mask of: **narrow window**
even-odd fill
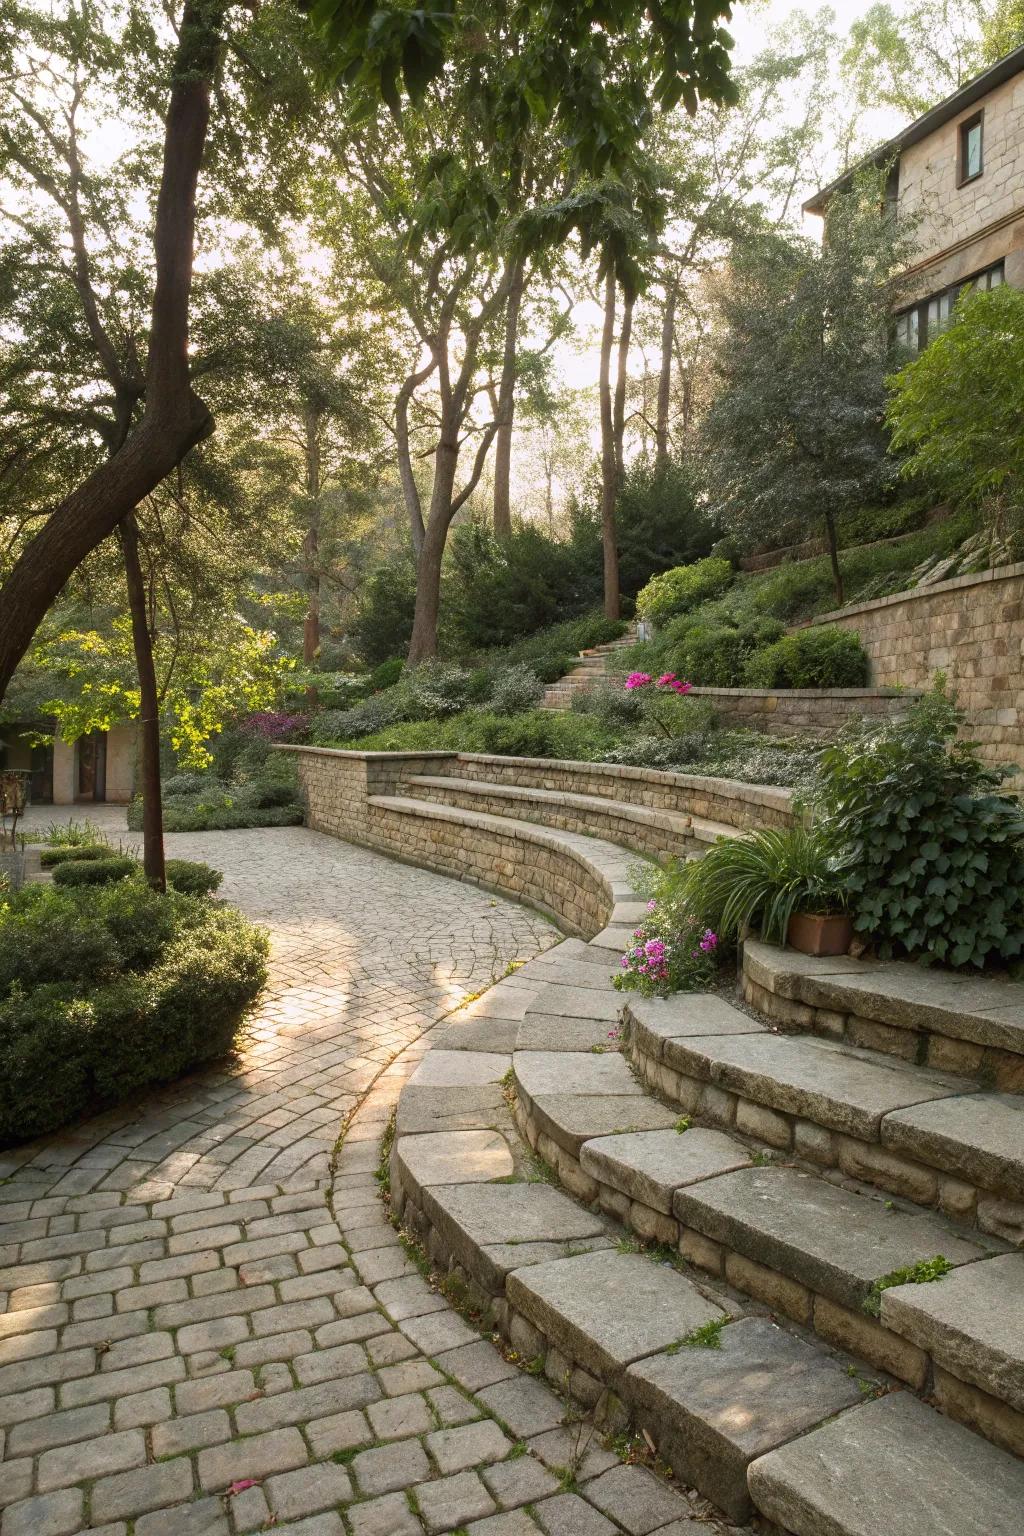
[[[983,115],[979,113],[961,123],[959,129],[959,151],[958,184],[962,185],[980,175],[983,168]]]

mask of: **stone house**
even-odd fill
[[[72,805],[102,802],[127,803],[133,796],[136,770],[136,727],[134,723],[115,725],[107,732],[96,731],[70,744],[54,732],[55,721],[49,720],[0,722],[0,768],[31,773],[31,802],[38,804]],[[52,738],[49,743],[34,744],[37,733],[45,733]]]
[[[988,289],[1005,283],[1024,288],[1024,45],[1009,54],[933,108],[805,203],[804,211],[823,216],[830,196],[848,187],[858,170],[871,166],[888,169],[887,203],[916,221],[917,260],[907,269],[905,293],[895,317],[897,335],[911,350],[920,350],[949,324],[957,297],[967,285]]]

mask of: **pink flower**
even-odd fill
[[[652,899],[647,902],[647,912],[655,912],[657,905],[656,899]]]
[[[666,947],[663,941],[658,939],[650,939],[645,946],[645,953],[649,960],[655,961],[660,963],[664,960],[666,953]]]
[[[717,936],[712,930],[707,929],[700,941],[700,949],[706,953],[713,951],[717,946],[718,941]]]
[[[625,682],[625,690],[630,691],[645,686],[651,683],[652,679],[650,675],[643,672],[635,671],[628,675]]]

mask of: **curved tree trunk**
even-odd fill
[[[525,284],[525,264],[520,260],[514,269],[506,311],[503,361],[496,413],[498,423],[495,444],[493,515],[494,532],[499,539],[507,540],[511,535],[510,471],[514,416],[518,329]]]
[[[165,130],[162,178],[157,203],[154,242],[156,268],[144,415],[116,453],[101,465],[57,507],[17,561],[0,592],[0,700],[46,612],[82,560],[111,533],[213,427],[212,415],[189,385],[188,314],[192,278],[196,187],[208,130],[210,87],[217,69],[226,0],[189,0],[185,7],[177,44]]]
[[[158,692],[147,609],[145,583],[139,555],[138,523],[133,511],[119,524],[118,533],[123,556],[140,693],[139,731],[143,810],[143,865],[145,876],[150,886],[162,893],[166,888],[161,789],[159,711]]]
[[[615,505],[618,482],[616,464],[611,385],[611,360],[614,337],[616,301],[616,282],[613,270],[610,266],[605,282],[605,304],[600,359],[599,394],[601,434],[603,575],[604,579],[604,612],[608,618],[618,619],[620,611],[619,578],[615,518]]]

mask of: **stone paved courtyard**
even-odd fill
[[[234,1536],[263,1529],[300,1536],[382,1536],[469,1531],[476,1536],[600,1536],[607,1532],[708,1532],[691,1505],[641,1468],[622,1465],[543,1383],[519,1372],[465,1323],[417,1272],[386,1219],[374,1179],[380,1139],[403,1080],[427,1047],[430,1027],[520,960],[558,941],[549,923],[508,901],[297,828],[170,837],[170,854],[210,861],[225,872],[223,894],[272,930],[271,983],[239,1059],[0,1159],[0,1536]],[[90,816],[114,836],[123,832],[122,812],[99,806]]]

